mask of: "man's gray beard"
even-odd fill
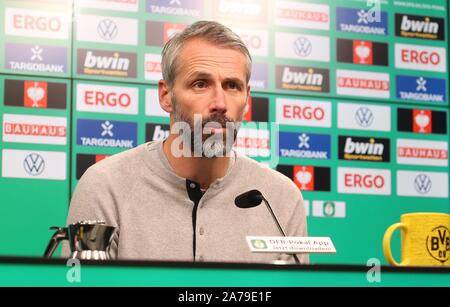
[[[190,131],[182,130],[181,136],[183,141],[183,146],[190,147],[190,151],[193,156],[198,156],[198,152],[203,157],[211,158],[228,156],[237,137],[237,134],[241,124],[241,122],[236,122],[226,119],[224,115],[214,115],[207,120],[197,121],[194,125],[188,117],[179,109],[174,95],[172,97],[172,106],[173,110],[172,113],[174,122],[183,122],[188,124],[190,128]],[[220,141],[219,139],[213,135],[208,136],[204,141],[203,138],[203,127],[209,122],[217,122],[221,127],[226,128],[226,134],[221,133],[222,137]],[[194,138],[195,133],[199,133],[200,137]],[[194,128],[201,129],[201,131],[195,131]],[[224,137],[231,135],[234,137]]]

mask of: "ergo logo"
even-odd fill
[[[364,194],[385,195],[391,195],[391,172],[387,169],[374,169],[358,168],[338,167],[338,193]]]
[[[284,118],[295,119],[304,119],[311,120],[309,119],[319,120],[323,120],[325,116],[325,111],[320,107],[314,107],[314,108],[309,106],[303,107],[296,105],[284,105],[282,109],[283,111],[282,115]]]
[[[112,92],[106,93],[99,91],[88,91],[90,90],[84,92],[84,100],[87,105],[102,105],[128,107],[131,103],[131,97],[126,93],[118,93]]]
[[[384,178],[380,175],[376,175],[374,176],[370,174],[363,175],[359,174],[352,173],[348,173],[344,175],[344,184],[346,187],[369,188],[376,188],[380,189],[384,187],[385,183],[385,182]]]
[[[249,48],[258,49],[262,47],[262,38],[256,35],[252,35],[243,33],[240,36],[245,45],[249,47]]]
[[[55,17],[51,17],[41,16],[37,17],[29,15],[23,15],[15,14],[13,17],[13,27],[17,29],[35,30],[44,31],[49,31],[58,32],[61,28],[61,20]]]
[[[401,60],[404,62],[409,63],[428,64],[439,65],[440,61],[440,55],[436,52],[421,51],[406,49],[402,49],[401,52]]]

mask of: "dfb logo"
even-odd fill
[[[431,231],[427,237],[426,244],[428,253],[435,259],[441,262],[441,263],[445,263],[449,258],[450,250],[450,233],[447,227],[442,225],[435,228]]]

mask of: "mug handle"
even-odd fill
[[[400,263],[396,262],[392,255],[392,253],[390,245],[392,235],[394,231],[401,228],[402,229],[406,230],[407,228],[406,224],[402,223],[396,223],[390,226],[389,226],[384,235],[383,242],[383,248],[384,254],[388,262],[392,265],[397,266],[401,266],[406,264],[405,260]]]

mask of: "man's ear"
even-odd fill
[[[172,112],[172,104],[171,93],[170,88],[165,80],[159,80],[158,84],[158,88],[159,102],[162,109],[167,112],[170,113]]]

